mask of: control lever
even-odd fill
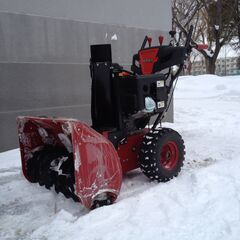
[[[141,47],[141,50],[145,48],[145,46],[148,40],[148,36],[145,36],[144,40]]]
[[[164,38],[164,37],[160,35],[158,39],[159,41],[160,46],[162,46]]]
[[[147,39],[149,46],[150,47],[151,47],[152,39],[153,38],[149,37]]]

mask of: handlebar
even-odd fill
[[[193,31],[193,25],[191,25],[188,33],[185,45],[185,46],[189,51],[191,48],[191,44],[190,46]]]
[[[148,40],[148,36],[145,36],[144,40],[141,47],[141,50],[144,49]]]
[[[208,49],[208,45],[206,44],[195,44],[191,45],[191,41],[193,30],[193,25],[191,25],[189,31],[189,33],[188,33],[186,41],[185,46],[186,47],[188,51],[190,51],[192,47],[193,47],[198,50],[201,50]]]

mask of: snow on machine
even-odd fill
[[[190,40],[192,33],[192,27],[189,32],[185,46],[162,45],[163,38],[159,36],[159,46],[151,46],[151,38],[145,37],[142,47],[133,57],[131,71],[126,71],[118,64],[112,63],[111,50],[111,44],[91,45],[90,71],[92,80],[91,105],[92,127],[75,119],[20,116],[17,119],[23,173],[27,180],[33,183],[38,183],[48,189],[53,187],[57,193],[62,192],[66,197],[80,202],[89,209],[111,204],[117,199],[121,186],[123,173],[127,172],[140,167],[141,171],[151,180],[166,182],[178,175],[183,165],[185,150],[184,143],[180,134],[169,128],[162,128],[160,123],[168,110],[174,88],[173,84],[183,69],[184,62],[191,52]],[[157,116],[152,127],[146,127],[153,116]],[[172,67],[177,65],[178,69],[173,72]]]

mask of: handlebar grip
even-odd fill
[[[201,50],[208,49],[208,45],[206,44],[197,44],[195,48],[198,50]]]

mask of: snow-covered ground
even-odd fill
[[[120,196],[115,204],[89,212],[80,205],[38,185],[28,183],[22,175],[20,165],[20,158],[18,150],[14,150],[0,154],[0,239],[34,239],[51,240],[55,239],[108,240],[144,239],[179,240],[214,240],[229,239],[236,240],[240,239],[240,76],[230,77],[220,77],[208,75],[193,77],[180,77],[175,93],[175,124],[163,124],[173,128],[181,133],[185,141],[186,147],[186,159],[184,168],[178,177],[167,183],[151,183],[138,171],[133,171],[125,176]]]

